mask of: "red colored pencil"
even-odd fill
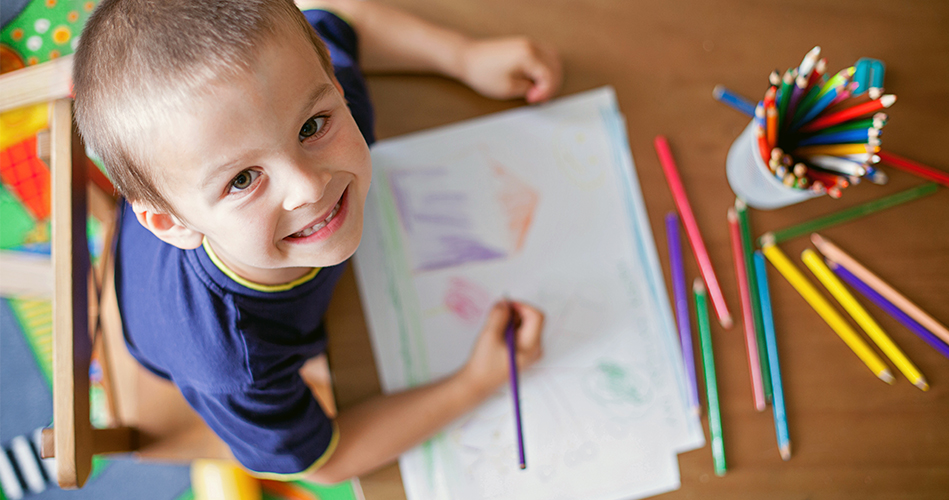
[[[939,183],[949,187],[949,172],[942,171],[919,163],[900,156],[893,153],[881,150],[878,154],[880,160],[892,166],[919,176]]]
[[[755,408],[759,411],[764,411],[766,407],[764,388],[762,377],[755,326],[744,253],[741,237],[741,232],[735,207],[730,207],[727,212],[727,217],[740,295],[747,353],[752,384]]]
[[[768,163],[771,156],[772,149],[769,144],[769,140],[768,139],[765,131],[760,128],[756,128],[755,131],[759,152],[764,162]]]
[[[800,132],[811,132],[832,126],[881,109],[890,107],[896,100],[896,95],[888,94],[878,99],[854,106],[816,119],[810,122],[799,129]]]
[[[729,312],[703,240],[696,221],[668,143],[664,136],[660,135],[654,139],[654,145],[664,173],[671,190],[673,198],[684,226],[691,246],[703,278],[706,284],[716,313],[720,323],[725,329],[731,329],[733,321]]]

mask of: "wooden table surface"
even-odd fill
[[[899,95],[883,138],[885,148],[948,172],[949,102],[949,2],[836,1],[808,0],[777,2],[736,1],[482,0],[386,0],[424,18],[478,36],[528,34],[556,46],[565,64],[563,96],[611,84],[628,121],[629,140],[668,287],[669,261],[665,250],[663,217],[675,206],[651,143],[657,134],[667,135],[736,325],[730,330],[712,325],[729,470],[725,478],[714,477],[709,446],[679,456],[682,488],[657,498],[750,499],[944,499],[949,498],[949,361],[877,308],[867,308],[927,377],[933,388],[921,392],[899,374],[892,387],[878,380],[774,269],[769,270],[793,451],[791,460],[783,463],[776,448],[772,415],[753,408],[740,316],[738,291],[724,214],[735,200],[724,173],[727,149],[750,119],[711,98],[712,88],[720,83],[757,101],[764,94],[768,72],[795,66],[809,49],[820,44],[832,73],[866,56],[886,62],[886,91]],[[949,190],[942,188],[934,195],[822,231],[828,237],[944,323],[949,322]],[[453,81],[429,76],[374,76],[369,79],[380,140],[524,105],[486,99]],[[334,299],[329,317],[330,353],[342,409],[381,391],[353,275],[349,270]],[[839,201],[824,197],[774,211],[749,211],[755,236],[919,185],[922,179],[885,167],[891,181],[883,187],[867,183],[846,190]],[[396,464],[361,478],[367,500],[405,498]],[[798,255],[811,244],[804,237],[780,245],[803,271]],[[689,279],[699,275],[695,261],[687,253],[686,270]]]

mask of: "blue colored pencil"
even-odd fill
[[[875,139],[879,137],[881,131],[878,129],[870,128],[868,129],[850,130],[810,136],[802,139],[798,141],[797,146],[833,144],[868,143],[871,139]]]
[[[755,105],[751,102],[721,85],[716,85],[713,90],[713,95],[715,99],[749,116],[754,116]]]
[[[506,333],[506,340],[509,353],[510,369],[510,382],[513,399],[519,457],[519,466],[521,470],[526,469],[526,462],[523,438],[522,423],[519,399],[519,388],[516,361],[515,329],[516,319],[515,310],[512,307],[510,312],[511,316],[508,323]]]
[[[790,443],[781,375],[772,312],[769,286],[766,273],[765,258],[761,251],[754,251],[754,263],[762,312],[762,317],[772,385],[772,404],[778,445],[781,458],[786,461],[790,459]]]
[[[835,87],[824,95],[817,98],[816,102],[803,112],[803,116],[796,120],[792,127],[792,131],[797,129],[801,125],[808,122],[817,116],[833,102],[846,85],[840,85],[842,86]]]
[[[671,211],[666,216],[667,241],[670,258],[673,292],[675,304],[677,322],[684,365],[687,373],[687,385],[692,407],[696,414],[700,413],[700,405],[697,388],[697,383],[690,320],[689,307],[687,298],[686,281],[681,248],[681,243],[679,227],[679,219],[675,211]]]
[[[840,278],[860,293],[921,338],[946,357],[949,358],[949,346],[891,302],[844,267],[829,259],[825,258],[829,268],[835,272]]]

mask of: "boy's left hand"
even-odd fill
[[[473,89],[485,96],[497,99],[511,99],[523,97],[530,103],[546,101],[555,95],[559,89],[562,81],[562,69],[559,57],[553,48],[542,44],[528,37],[517,36],[468,41],[462,53],[462,72],[460,79]]]

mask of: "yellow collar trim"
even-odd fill
[[[207,238],[204,238],[202,244],[206,252],[217,268],[234,281],[246,287],[257,291],[268,292],[279,292],[289,290],[295,287],[311,280],[317,275],[321,268],[314,268],[303,276],[293,281],[287,283],[276,285],[266,285],[253,282],[239,276],[224,264],[216,254],[208,242]]]

